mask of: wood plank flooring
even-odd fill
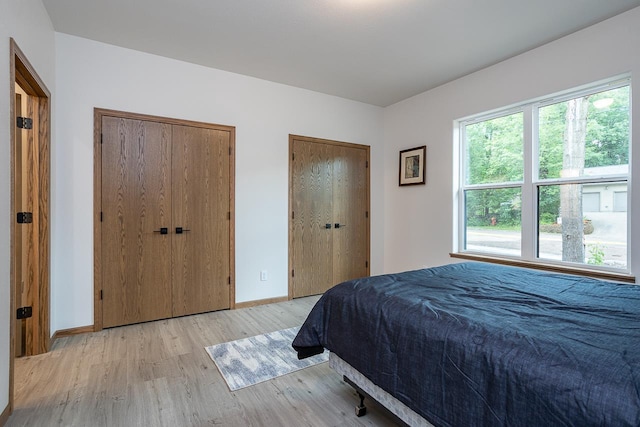
[[[359,401],[354,391],[325,363],[231,393],[203,347],[210,345],[300,325],[319,297],[308,297],[285,302],[229,311],[222,311],[121,327],[58,339],[50,352],[42,355],[17,359],[15,366],[15,409],[6,426],[311,426],[394,426],[393,422],[375,402],[367,401],[368,414],[360,418],[355,417],[354,408]]]

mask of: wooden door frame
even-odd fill
[[[101,228],[102,172],[102,156],[101,152],[102,132],[102,116],[116,117],[134,120],[153,121],[175,125],[179,125],[226,131],[230,132],[229,206],[230,214],[229,233],[230,267],[230,281],[229,294],[230,309],[235,308],[235,127],[223,125],[178,119],[128,112],[99,108],[94,108],[94,239],[94,331],[99,331],[103,329],[103,306],[101,297],[102,285],[102,232]]]
[[[366,145],[318,138],[291,134],[289,136],[289,177],[288,184],[289,188],[288,215],[288,237],[288,300],[293,300],[293,280],[292,271],[294,266],[293,253],[294,240],[293,239],[294,224],[292,212],[294,204],[293,181],[294,176],[293,163],[293,148],[294,140],[300,140],[312,143],[318,143],[366,150],[367,156],[367,165],[370,165],[370,146]],[[370,229],[371,220],[370,207],[370,167],[366,167],[367,198],[366,203],[369,214],[369,219],[367,222],[367,233],[366,231],[367,240],[366,244],[367,248],[367,257],[370,261],[370,243],[371,238]],[[369,261],[367,268],[367,274],[370,274],[371,264]]]
[[[9,392],[9,413],[13,411],[14,388],[14,361],[15,357],[16,309],[15,293],[16,287],[15,256],[16,240],[15,173],[16,169],[15,160],[16,156],[15,149],[16,123],[15,86],[16,82],[27,94],[33,102],[34,112],[33,118],[34,143],[37,147],[38,165],[37,176],[38,184],[37,199],[38,209],[33,222],[37,226],[38,246],[35,265],[37,270],[32,273],[36,279],[36,289],[32,289],[34,297],[33,302],[33,319],[30,324],[32,339],[27,348],[27,356],[48,352],[51,345],[50,324],[50,244],[49,222],[50,198],[50,141],[51,137],[50,124],[50,92],[13,38],[10,39],[10,120],[9,124],[11,147],[11,202],[10,249],[11,253],[10,272],[10,341]]]

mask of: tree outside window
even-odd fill
[[[541,259],[559,262],[619,269],[627,269],[627,192],[630,132],[629,97],[630,89],[627,81],[603,89],[580,92],[573,96],[569,95],[552,102],[525,104],[517,111],[483,120],[473,119],[461,123],[463,151],[462,168],[463,220],[461,226],[462,250],[526,258],[528,253],[521,248],[522,236],[528,234],[534,237],[535,245],[531,260]],[[535,212],[522,212],[522,198],[531,198]],[[531,176],[524,177],[524,166],[528,161],[533,165]],[[526,122],[532,123],[533,134],[527,135],[524,131]],[[522,229],[523,224],[536,224],[532,229]],[[535,218],[523,221],[528,215]]]

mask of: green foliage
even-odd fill
[[[600,245],[596,243],[596,244],[589,246],[589,252],[590,256],[587,263],[593,265],[604,265],[604,258],[605,254]]]
[[[539,155],[539,175],[541,179],[559,177],[562,169],[563,142],[565,126],[565,119],[567,107],[567,103],[559,103],[548,106],[539,109],[538,143]]]
[[[549,186],[544,186],[540,187],[539,192],[538,209],[541,222],[551,224],[556,222],[557,218],[560,214],[560,187],[557,185],[553,185]]]
[[[520,189],[516,188],[500,189],[470,190],[465,192],[467,211],[467,216],[466,220],[467,226],[493,226],[501,228],[519,227],[521,222],[521,196]]]
[[[466,148],[466,184],[506,183],[523,180],[523,137],[524,127],[523,112],[509,115],[465,126]],[[585,142],[585,168],[629,164],[629,86],[590,95]],[[467,226],[491,226],[493,217],[496,227],[520,225],[520,190],[508,189],[487,189],[466,191]],[[567,100],[539,108],[537,130],[538,140],[539,178],[550,179],[560,177],[563,166],[563,146],[566,123]],[[540,186],[538,205],[541,224],[554,224],[560,213],[560,185]],[[593,101],[610,98],[614,102],[603,108],[595,108]]]
[[[467,184],[473,184],[492,183],[518,181],[523,179],[523,113],[517,113],[466,126],[467,169]]]
[[[629,86],[619,88],[594,94],[589,97],[589,104],[585,144],[585,168],[628,164],[629,144]],[[563,144],[567,101],[539,108],[538,119],[539,123],[538,130],[539,144],[540,178],[559,178],[562,168]],[[604,99],[612,99],[611,105],[603,108],[597,108],[594,103]]]
[[[555,224],[557,221],[557,214],[555,214],[548,212],[541,212],[539,216],[539,220],[540,224]]]
[[[587,123],[587,128],[585,160],[585,167],[593,167],[629,164],[629,143],[629,86],[595,94],[590,99],[594,101],[610,98],[614,101],[609,107],[597,109],[592,101],[589,110],[589,119]]]

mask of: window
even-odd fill
[[[627,243],[629,162],[630,154],[630,80],[625,79],[500,111],[459,121],[461,156],[459,249],[463,252],[551,263],[617,271],[628,271],[629,252]]]

